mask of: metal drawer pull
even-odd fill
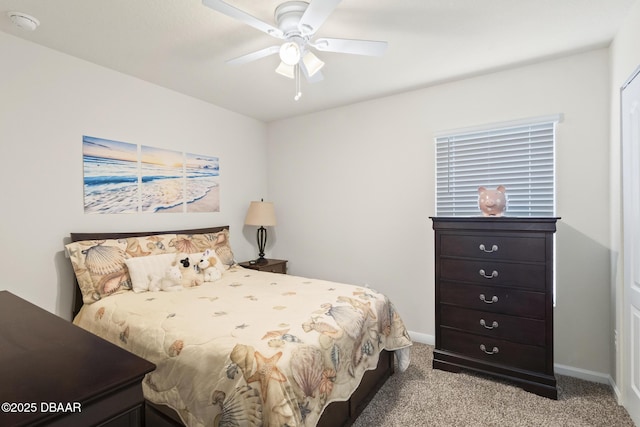
[[[498,272],[495,270],[492,271],[491,275],[486,275],[486,273],[484,269],[480,269],[479,272],[479,274],[485,278],[490,279],[497,277],[498,277]]]
[[[498,297],[494,295],[491,299],[490,301],[486,300],[484,293],[479,295],[480,300],[488,304],[490,304],[498,302]]]
[[[499,327],[497,326],[499,326],[497,321],[493,321],[491,325],[492,326],[487,326],[487,325],[484,319],[480,319],[480,325],[486,328],[487,329],[494,329]]]
[[[484,244],[480,244],[479,247],[480,250],[487,253],[497,252],[498,250],[498,246],[494,244],[491,248],[490,250],[487,250]]]
[[[485,353],[490,355],[499,353],[499,351],[498,347],[493,347],[491,351],[487,351],[485,346],[486,345],[482,344],[480,346],[481,351],[485,352]]]

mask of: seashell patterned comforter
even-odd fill
[[[143,387],[145,399],[174,408],[187,426],[315,426],[326,405],[333,401],[346,400],[358,386],[365,371],[376,367],[381,349],[396,350],[400,371],[408,367],[410,339],[403,322],[386,296],[367,288],[288,275],[263,272],[234,267],[223,275],[221,280],[176,292],[125,293],[114,295],[83,307],[74,323],[156,364],[158,368],[144,378]]]

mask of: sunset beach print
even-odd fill
[[[175,151],[156,148],[142,145],[141,150],[141,166],[140,170],[141,182],[141,212],[170,212],[170,208],[178,207],[182,208],[172,211],[183,212],[184,196],[184,153]]]
[[[85,213],[133,213],[137,212],[154,213],[220,212],[219,183],[219,157],[193,154],[147,146],[115,141],[83,135],[84,185],[84,202]]]

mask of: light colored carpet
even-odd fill
[[[453,373],[432,369],[432,346],[416,343],[412,348],[412,361],[410,366],[403,374],[397,371],[380,390],[353,425],[355,427],[386,426],[465,426],[514,426],[585,427],[590,426],[615,427],[634,426],[626,410],[617,404],[611,388],[607,385],[585,381],[565,376],[557,376],[559,396],[557,401],[535,395],[510,384],[469,373]]]

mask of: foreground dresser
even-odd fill
[[[131,427],[144,425],[144,401],[142,391],[142,381],[145,374],[155,369],[155,365],[76,326],[6,291],[0,291],[0,401],[2,408],[0,415],[0,426],[38,426],[83,427],[99,425],[103,427]]]
[[[433,364],[434,368],[456,372],[466,369],[513,381],[526,390],[550,398],[557,399],[557,392],[553,358],[553,237],[557,218],[475,217],[431,217],[435,234],[435,263],[436,341]]]

